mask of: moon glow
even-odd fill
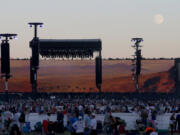
[[[157,24],[162,24],[164,21],[164,17],[160,14],[156,14],[154,17],[154,23]]]

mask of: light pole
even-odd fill
[[[32,23],[27,23],[31,26],[29,27],[34,27],[34,37],[30,42],[30,47],[32,50],[32,55],[30,59],[30,77],[32,88],[32,93],[36,94],[37,92],[37,71],[39,67],[39,39],[37,35],[37,30],[38,26],[42,27],[43,23],[37,22],[30,22]]]
[[[142,61],[141,49],[139,48],[143,47],[139,44],[144,40],[141,38],[132,38],[132,39],[131,41],[136,43],[132,46],[135,50],[135,54],[132,56],[134,57],[132,61],[132,67],[133,67],[131,71],[132,71],[132,77],[134,81],[135,79],[136,88],[136,92],[139,92],[139,76],[141,72],[141,59]]]

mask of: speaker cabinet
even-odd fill
[[[180,82],[180,58],[176,58],[178,59],[175,59],[175,73],[176,75],[175,76],[176,80],[174,81],[179,82]]]
[[[32,66],[34,67],[38,67],[39,65],[39,41],[37,40],[33,40],[30,42],[30,46],[32,50]]]
[[[100,89],[102,82],[102,61],[101,57],[96,57],[96,85],[98,89]]]
[[[1,45],[1,73],[4,74],[2,73],[6,74],[10,74],[10,53],[9,44],[8,43],[4,43],[4,41]]]
[[[137,55],[136,68],[136,75],[140,75],[141,71],[141,58],[142,60],[141,55],[141,50],[139,50],[137,51]]]

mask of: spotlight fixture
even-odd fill
[[[43,23],[39,22],[31,22],[27,24],[31,25],[30,26],[30,27],[34,26],[34,38],[37,38],[37,28],[38,26],[42,27],[43,25]]]
[[[28,23],[30,27],[34,26],[38,26],[38,24],[41,28],[43,25],[43,23],[39,22],[32,22]]]
[[[0,34],[0,38],[1,40],[4,36],[5,40],[8,40],[6,41],[14,39],[17,37],[17,34],[13,34],[5,33],[4,34]]]

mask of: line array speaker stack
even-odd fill
[[[102,76],[102,61],[101,57],[96,57],[96,85],[97,87],[100,91],[101,92]]]
[[[176,58],[175,61],[175,93],[179,98],[180,96],[180,58]]]

